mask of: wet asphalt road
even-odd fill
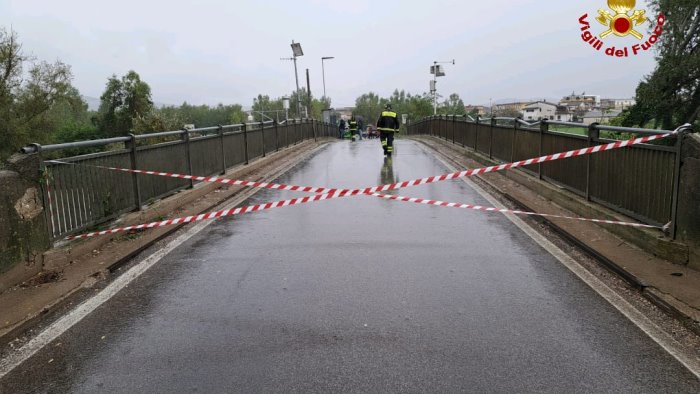
[[[700,382],[631,323],[501,215],[417,205],[361,196],[272,210],[219,220],[180,246],[132,284],[1,381],[2,392],[537,392],[699,392]],[[384,164],[378,140],[333,143],[280,179],[284,183],[319,186],[362,187],[444,173],[448,170],[410,141],[397,140],[397,152],[390,166]],[[489,205],[461,180],[404,189],[402,195]],[[280,200],[299,194],[266,190],[255,195],[248,203]]]

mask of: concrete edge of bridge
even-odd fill
[[[0,321],[0,354],[4,347],[45,320],[56,318],[82,299],[81,294],[95,290],[107,281],[110,276],[136,256],[158,242],[171,236],[185,225],[181,224],[140,232],[98,237],[57,245],[45,253],[43,271],[30,280],[18,284],[0,293],[0,310],[4,311]],[[141,211],[124,214],[114,221],[123,226],[161,220],[170,217],[196,215],[210,211],[240,197],[247,198],[259,189],[202,182],[191,188],[153,203]],[[320,139],[316,142],[306,141],[270,154],[244,165],[233,167],[224,176],[228,178],[258,181],[269,181],[285,172],[323,147],[333,139]],[[41,273],[52,273],[51,279],[44,279]]]
[[[643,231],[641,237],[637,232],[617,231],[592,223],[574,223],[562,220],[543,218],[527,218],[531,222],[544,224],[568,242],[573,244],[637,290],[647,299],[660,309],[673,316],[689,329],[700,336],[700,272],[688,267],[663,258],[654,247],[659,244],[659,236],[653,231]],[[567,191],[541,181],[519,170],[477,176],[478,183],[520,209],[538,212],[619,220],[630,220],[604,207],[598,207]],[[464,169],[499,164],[478,153],[435,137],[420,136],[411,138],[421,143],[436,154]],[[641,248],[629,238],[636,236],[652,242],[649,247]],[[605,235],[591,239],[592,230]]]

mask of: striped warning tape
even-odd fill
[[[675,135],[681,130],[688,126],[684,125],[669,133],[654,135],[628,140],[563,152],[520,161],[456,172],[390,184],[382,185],[363,189],[363,193],[370,193],[379,192],[414,186],[499,171],[547,162],[612,150],[662,139]],[[261,188],[318,193],[349,192],[353,189],[342,189],[319,187],[289,185],[273,183],[230,179],[218,177],[210,177],[153,171],[73,163],[57,160],[48,160],[49,163],[72,165],[80,165],[130,173],[160,176],[182,179]]]
[[[93,167],[139,174],[163,176],[183,179],[262,188],[319,193],[315,195],[231,209],[143,224],[117,228],[65,237],[69,240],[86,238],[134,230],[148,229],[241,214],[317,201],[364,194],[382,198],[424,204],[509,213],[555,217],[566,219],[582,220],[594,222],[642,227],[658,228],[660,227],[635,223],[570,217],[521,211],[505,210],[468,204],[449,203],[439,201],[387,195],[378,192],[431,183],[515,168],[535,164],[611,150],[661,139],[674,135],[688,126],[683,126],[670,133],[648,136],[565,152],[494,166],[485,167],[407,181],[361,189],[342,189],[289,185],[273,183],[238,180],[216,177],[208,177],[162,172],[91,165]],[[74,165],[86,165],[56,160],[48,160],[52,163]]]
[[[298,205],[311,202],[334,199],[362,194],[392,200],[422,204],[465,209],[470,209],[489,212],[496,212],[547,217],[585,221],[600,223],[659,229],[663,227],[637,223],[584,218],[531,212],[516,210],[501,209],[470,204],[456,203],[400,196],[364,191],[360,189],[356,189],[348,191],[340,191],[273,202],[211,212],[193,216],[182,217],[143,224],[122,227],[66,237],[67,240],[80,239],[113,234],[135,230],[142,230],[206,220],[255,212],[293,205]]]
[[[575,220],[599,223],[648,228],[663,229],[665,227],[637,223],[596,219],[539,213],[517,210],[503,209],[470,204],[447,202],[436,200],[432,200],[377,193],[371,193],[370,195],[384,199],[415,203],[420,204],[465,209],[469,209],[481,211],[491,212],[508,213],[520,215],[526,215]]]
[[[243,214],[287,206],[296,205],[310,202],[350,196],[360,194],[362,191],[358,189],[350,192],[340,191],[284,200],[273,202],[211,212],[193,216],[182,217],[149,223],[116,228],[77,235],[67,236],[65,240],[81,239],[130,231],[135,230],[142,230],[187,223],[198,221]]]

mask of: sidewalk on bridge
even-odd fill
[[[641,290],[644,295],[656,305],[679,318],[696,333],[700,333],[700,272],[686,266],[671,263],[641,249],[607,230],[604,226],[596,223],[552,218],[538,220],[547,222],[559,232],[574,239],[598,258],[604,260],[610,269],[616,272],[630,283]],[[587,203],[578,196],[548,184],[519,170],[502,173],[490,173],[478,177],[503,196],[525,210],[565,216],[580,216],[558,205],[552,200],[542,197],[536,190],[543,188],[557,189],[553,193],[561,193],[568,202],[579,200],[581,204]],[[434,137],[413,137],[463,169],[499,164],[477,153]],[[616,217],[620,220],[632,221],[603,207],[598,208],[607,211],[607,216]]]
[[[0,352],[3,345],[12,341],[35,324],[46,314],[59,315],[78,302],[104,287],[110,275],[139,253],[177,231],[182,225],[174,225],[141,232],[99,237],[73,242],[50,250],[44,254],[43,270],[31,279],[0,293]],[[186,190],[154,203],[142,211],[129,213],[119,219],[120,225],[130,225],[160,220],[173,217],[195,215],[207,212],[221,204],[236,199],[244,200],[249,194],[250,188],[201,182],[192,189]],[[327,141],[308,141],[268,155],[249,164],[232,168],[226,173],[227,178],[261,181],[274,177],[307,157]]]

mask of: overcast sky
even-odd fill
[[[336,107],[353,105],[356,97],[371,90],[386,97],[397,87],[416,94],[429,90],[431,62],[455,59],[456,65],[445,65],[446,76],[438,79],[438,91],[445,96],[456,91],[467,104],[488,104],[490,99],[560,97],[573,91],[612,97],[631,97],[640,79],[653,70],[655,63],[652,52],[630,58],[609,58],[581,41],[578,18],[586,12],[596,35],[605,30],[594,18],[599,8],[607,8],[605,0],[549,1],[542,0],[484,1],[445,0],[415,1],[322,0],[194,1],[163,0],[75,1],[0,0],[0,26],[17,31],[25,52],[47,61],[59,59],[72,67],[75,85],[84,96],[100,97],[109,76],[135,70],[151,87],[154,101],[176,105],[185,101],[196,104],[239,103],[249,107],[257,93],[278,97],[290,93],[295,87],[293,63],[279,58],[291,56],[291,40],[300,41],[305,55],[298,59],[300,83],[306,84],[304,69],[310,69],[312,91],[317,98],[323,94],[321,56],[336,56],[325,64],[326,91]],[[632,37],[607,37],[606,45],[628,46],[638,41]],[[647,8],[646,1],[637,1],[638,8]],[[638,30],[646,35],[648,24]]]

